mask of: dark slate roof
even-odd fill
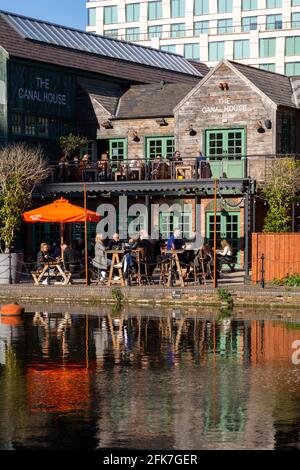
[[[92,99],[97,100],[110,114],[114,115],[118,104],[119,99],[124,91],[122,87],[117,84],[110,83],[92,79],[82,78],[78,78],[77,82],[85,94],[86,93]]]
[[[168,84],[161,82],[162,83],[143,85],[137,85],[131,86],[129,90],[121,97],[116,118],[162,117],[173,116],[173,109],[191,90],[196,85],[189,83],[182,83]]]
[[[279,74],[243,64],[231,61],[229,61],[232,65],[277,105],[296,108],[296,104],[292,101],[293,91],[290,78],[284,75]]]
[[[0,10],[0,44],[11,56],[46,62],[52,64],[94,72],[141,83],[149,83],[163,79],[170,82],[196,80],[201,76],[199,69],[194,67],[192,63],[182,56],[155,49],[85,32],[6,12]]]

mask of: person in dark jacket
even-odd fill
[[[75,252],[71,244],[67,243],[65,244],[67,245],[66,248],[64,250],[63,254],[63,258],[64,266],[65,270],[71,272],[72,274],[75,272],[77,263],[76,256]]]
[[[51,261],[51,258],[49,252],[49,248],[47,243],[41,243],[39,253],[38,251],[37,258],[36,269],[42,271],[42,270],[47,262]]]

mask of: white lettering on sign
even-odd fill
[[[41,78],[36,76],[36,88],[29,89],[19,88],[18,95],[19,99],[24,100],[36,102],[40,102],[52,104],[56,104],[62,106],[66,106],[67,102],[67,98],[66,94],[61,93],[57,93],[50,91],[50,80]]]
[[[247,105],[245,104],[231,104],[231,99],[229,98],[220,98],[218,101],[218,105],[214,106],[206,106],[202,107],[202,113],[206,114],[209,113],[223,113],[242,112],[246,112],[247,110]]]

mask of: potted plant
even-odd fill
[[[86,138],[79,135],[70,134],[66,136],[62,136],[59,140],[59,143],[65,157],[69,158],[73,156],[83,147],[87,144],[87,140]]]
[[[32,193],[36,185],[42,182],[48,176],[49,172],[46,161],[40,148],[34,148],[19,144],[10,144],[4,147],[0,151],[0,284],[20,282],[19,281],[23,258],[23,253],[12,253],[12,247],[17,233],[21,226],[22,214],[30,204]]]

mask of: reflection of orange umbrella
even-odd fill
[[[28,380],[27,387],[29,405],[32,411],[45,412],[69,412],[78,410],[87,409],[89,405],[89,371],[84,368],[68,365],[67,367],[50,369],[37,369],[29,368],[26,375]]]
[[[86,284],[88,284],[87,239],[87,222],[100,222],[100,216],[95,212],[86,209],[86,187],[84,191],[85,195],[84,200],[85,206],[84,208],[70,203],[68,200],[62,198],[57,200],[52,203],[24,213],[23,218],[24,222],[35,223],[39,222],[46,223],[61,223],[61,241],[63,241],[63,223],[85,222],[85,252],[86,280]]]
[[[100,216],[96,214],[96,212],[91,211],[70,203],[68,200],[62,198],[57,200],[52,203],[30,211],[23,213],[23,219],[25,222],[34,223],[38,222],[47,223],[58,223],[89,222],[97,222],[100,220]]]

